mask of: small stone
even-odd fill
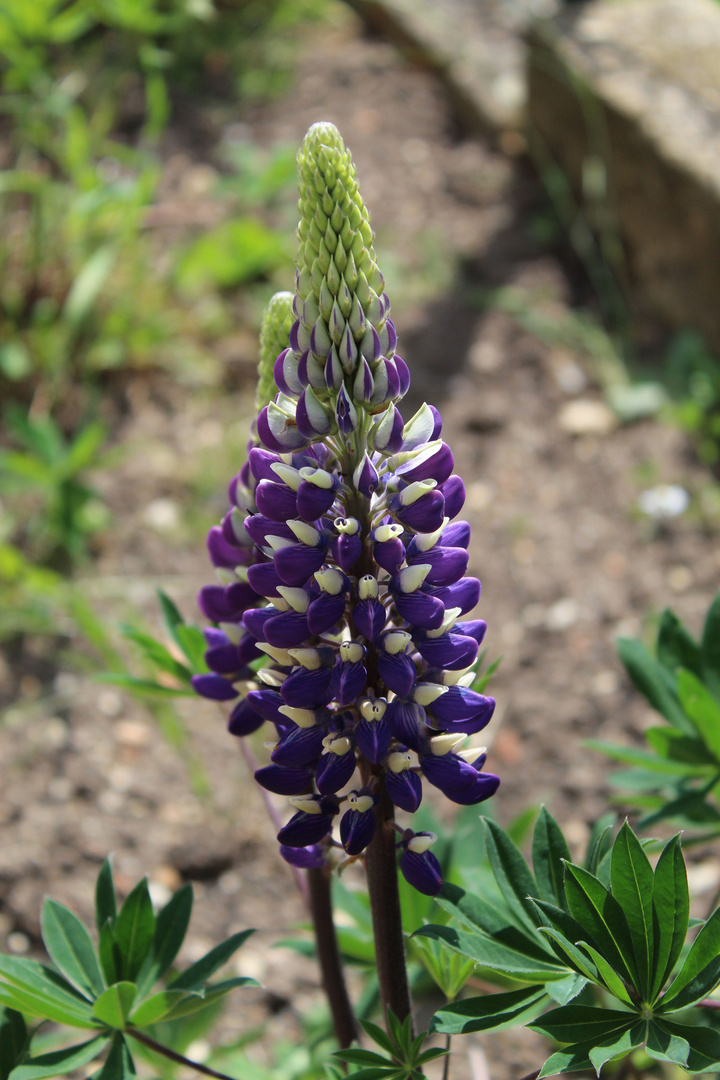
[[[150,880],[148,884],[148,889],[154,910],[157,911],[166,905],[171,898],[172,894],[171,890],[161,882]]]
[[[15,954],[22,955],[26,954],[30,951],[31,943],[27,935],[19,931],[11,932],[7,937],[7,947],[9,951]]]
[[[680,593],[687,591],[693,583],[693,574],[689,567],[683,565],[679,565],[670,569],[667,575],[666,580],[669,587],[673,592]]]
[[[43,726],[42,742],[49,748],[57,750],[64,748],[70,743],[70,734],[67,723],[60,717],[49,717]]]
[[[468,361],[471,368],[481,373],[490,373],[499,369],[502,363],[503,355],[499,343],[479,338],[471,347],[468,354]]]
[[[626,555],[621,552],[610,552],[604,559],[602,564],[605,574],[612,579],[619,579],[623,577],[628,573],[629,567],[629,561]]]
[[[500,637],[504,645],[509,647],[513,647],[517,645],[522,641],[524,634],[524,628],[520,622],[510,621],[503,626],[500,632]]]
[[[609,435],[617,426],[617,421],[613,413],[603,402],[587,399],[578,399],[563,406],[558,416],[558,426],[567,433],[576,436],[583,436],[587,435],[598,436]]]
[[[49,782],[47,788],[48,797],[55,802],[65,802],[69,800],[73,793],[74,788],[72,783],[69,778],[60,776],[52,778]]]
[[[670,520],[683,514],[690,504],[690,497],[687,491],[679,485],[669,485],[663,484],[641,492],[637,501],[641,512],[656,520]]]
[[[609,696],[617,692],[619,685],[619,678],[616,672],[610,670],[597,673],[593,678],[591,682],[591,690],[593,694],[600,697]]]
[[[114,725],[113,733],[116,740],[123,745],[133,747],[141,747],[145,746],[150,742],[151,735],[150,727],[141,721],[123,720]]]
[[[481,512],[491,504],[494,497],[494,491],[491,485],[481,482],[476,482],[469,485],[467,491],[466,504],[469,510],[476,512]]]
[[[180,511],[177,503],[168,498],[159,498],[150,502],[145,509],[143,516],[144,523],[159,532],[170,532],[176,529],[180,523]]]
[[[545,623],[547,614],[546,609],[542,604],[537,603],[533,603],[528,605],[522,610],[521,615],[522,621],[525,626],[532,629],[542,627]]]
[[[156,867],[150,878],[162,885],[172,893],[182,884],[182,879],[176,868],[171,865],[163,863]]]
[[[564,393],[574,396],[583,392],[587,387],[588,380],[582,368],[572,357],[563,353],[558,353],[552,357],[553,365],[552,369],[557,385]]]
[[[716,859],[709,859],[700,863],[687,865],[688,886],[693,895],[701,895],[707,893],[716,888],[720,882],[720,862]]]
[[[514,560],[521,565],[530,565],[535,561],[536,553],[536,543],[531,539],[526,537],[519,540],[512,546],[512,555]]]
[[[112,718],[118,715],[122,711],[123,705],[123,701],[121,696],[115,689],[106,688],[98,694],[97,702],[99,711],[106,717]]]
[[[549,630],[558,632],[568,629],[576,623],[579,617],[579,608],[577,602],[571,598],[565,598],[558,601],[549,608],[547,612],[545,624]]]

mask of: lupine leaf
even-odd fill
[[[71,1027],[88,1029],[99,1026],[91,1017],[89,1006],[86,1013],[69,1007],[64,1003],[43,992],[33,991],[23,987],[13,986],[0,982],[0,1005],[13,1010],[40,1016]]]
[[[654,708],[679,730],[688,732],[690,726],[678,699],[675,687],[675,678],[663,665],[654,660],[644,645],[636,639],[619,638],[616,643],[618,654],[634,684]]]
[[[686,763],[691,765],[704,766],[708,764],[708,752],[703,742],[698,738],[687,735],[667,726],[650,728],[645,731],[645,739],[655,752],[663,758],[673,761]]]
[[[482,997],[468,998],[447,1005],[436,1012],[431,1021],[430,1033],[459,1034],[494,1029],[520,1022],[520,1018],[532,1010],[541,1009],[548,999],[543,988],[531,987],[507,993],[488,994]]]
[[[179,688],[169,687],[152,680],[119,673],[105,673],[94,677],[94,681],[120,686],[145,695],[161,697],[194,696],[194,691],[190,688]]]
[[[99,936],[98,954],[101,968],[107,985],[111,985],[119,980],[121,972],[122,960],[120,952],[112,930],[109,919],[100,929]]]
[[[141,647],[146,657],[162,670],[182,682],[189,683],[192,673],[188,667],[174,658],[165,646],[150,635],[129,626],[122,626],[123,636]]]
[[[497,942],[487,936],[447,926],[431,925],[420,928],[415,934],[419,936],[426,936],[444,942],[463,956],[489,969],[501,972],[509,978],[524,981],[544,982],[549,978],[564,974],[562,969],[550,959],[541,961],[535,959]]]
[[[44,1080],[51,1077],[66,1075],[93,1060],[99,1053],[108,1040],[107,1036],[103,1035],[94,1038],[84,1043],[35,1057],[30,1061],[15,1068],[11,1074],[12,1080]]]
[[[113,922],[117,914],[116,905],[116,898],[110,862],[107,858],[103,864],[97,878],[95,893],[95,903],[96,927],[99,935],[102,928],[108,921]]]
[[[592,1047],[592,1042],[572,1044],[557,1051],[547,1059],[538,1075],[538,1080],[542,1080],[546,1077],[554,1076],[562,1073],[583,1070],[590,1068],[591,1064],[589,1057],[589,1053]]]
[[[673,1033],[665,1028],[662,1022],[651,1019],[648,1025],[647,1043],[645,1048],[649,1057],[659,1060],[665,1060],[684,1066],[686,1065],[690,1047],[688,1041],[683,1037]]]
[[[193,991],[184,989],[186,997],[165,1016],[164,1020],[171,1021],[187,1016],[206,1008],[226,995],[235,988],[248,987],[255,987],[260,985],[254,978],[237,976],[221,982],[207,985],[204,989],[200,989]]]
[[[204,654],[207,648],[207,644],[201,630],[198,627],[186,624],[181,624],[176,627],[177,640],[194,673],[203,673],[209,670],[204,658]]]
[[[571,861],[571,854],[564,836],[558,824],[543,805],[538,818],[533,835],[532,856],[534,876],[540,891],[540,898],[567,910],[567,901],[563,884],[564,870],[563,860]]]
[[[684,763],[664,759],[651,752],[633,747],[621,746],[607,741],[590,739],[582,741],[585,747],[596,750],[621,763],[640,767],[651,772],[676,776],[683,776],[700,772],[699,768]],[[623,782],[630,773],[622,772],[614,775],[619,783]],[[639,774],[639,769],[633,771]],[[695,735],[691,730],[690,735]]]
[[[548,982],[545,988],[548,995],[556,1004],[563,1005],[567,1004],[580,994],[587,984],[589,980],[584,976],[577,973],[573,973],[564,979],[557,981]]]
[[[373,1041],[383,1048],[388,1053],[393,1054],[395,1050],[394,1044],[385,1031],[380,1026],[369,1021],[365,1021],[361,1020],[360,1023],[363,1029]]]
[[[135,1027],[143,1027],[155,1023],[169,1013],[185,998],[189,996],[194,992],[182,990],[164,990],[146,999],[133,1010],[130,1017],[130,1023]]]
[[[499,826],[489,818],[481,818],[484,826],[487,855],[497,882],[511,910],[531,932],[535,930],[534,921],[534,911],[529,897],[537,894],[537,886],[519,849]]]
[[[671,1022],[664,1018],[655,1021],[658,1027],[676,1039],[683,1039],[688,1043],[690,1048],[685,1068],[690,1072],[720,1071],[720,1033],[712,1028],[696,1026],[686,1026]]]
[[[200,989],[207,980],[228,961],[254,931],[250,929],[237,933],[211,950],[172,981],[170,989],[177,990],[181,989],[188,990]]]
[[[714,970],[720,978],[720,907],[705,923],[695,939],[678,974],[661,1000],[660,1010],[664,1012],[672,1004],[672,1012],[693,1002],[687,1000],[689,995],[695,1001],[694,990],[707,982],[708,978],[712,978]],[[699,996],[704,996],[710,990],[703,990]],[[681,994],[687,987],[687,993]]]
[[[469,893],[455,885],[445,883],[436,901],[443,909],[474,929],[479,929],[482,934],[492,937],[494,941],[523,954],[547,962],[551,959],[543,942],[539,940],[534,928],[532,935],[509,920],[507,915],[479,896]]]
[[[108,1056],[100,1072],[96,1074],[93,1080],[132,1080],[136,1074],[132,1058],[122,1035],[118,1032],[114,1036]]]
[[[715,760],[720,762],[720,705],[697,677],[687,670],[680,670],[677,680],[678,692],[681,704]]]
[[[85,996],[92,1000],[102,993],[104,988],[102,976],[91,939],[85,927],[72,911],[52,899],[46,899],[42,907],[41,924],[43,941],[50,957],[65,977]]]
[[[335,1052],[336,1056],[349,1063],[354,1064],[389,1065],[388,1059],[372,1051],[354,1048],[350,1048]]]
[[[430,1048],[419,1055],[415,1061],[416,1065],[420,1066],[437,1059],[448,1055],[448,1050],[444,1048]]]
[[[669,671],[674,672],[679,668],[687,668],[700,678],[702,669],[700,648],[685,626],[671,609],[665,609],[662,614],[658,631],[657,648],[657,658]]]
[[[611,864],[612,895],[622,909],[628,924],[639,978],[639,988],[646,996],[650,990],[654,952],[652,899],[653,883],[653,870],[640,842],[630,828],[629,824],[625,821],[614,843]]]
[[[670,840],[662,852],[655,869],[652,898],[655,942],[655,965],[650,997],[653,1001],[667,981],[678,959],[687,934],[689,911],[689,899],[687,875],[678,834]]]
[[[672,819],[676,821],[683,818],[693,825],[705,824],[714,825],[720,823],[720,811],[706,801],[707,796],[715,783],[714,779],[702,789],[688,792],[670,801],[661,800],[660,808],[645,816],[638,824],[638,828],[647,828],[659,822]]]
[[[615,814],[610,812],[599,819],[594,825],[589,838],[585,863],[586,869],[597,876],[597,870],[600,863],[611,850],[612,846],[612,830],[615,823]]]
[[[637,1022],[638,1017],[636,1013],[575,1004],[571,1004],[551,1010],[526,1026],[557,1041],[566,1043],[589,1042],[593,1045],[613,1032],[628,1027]]]
[[[186,884],[177,891],[157,915],[151,953],[142,970],[138,982],[141,994],[151,987],[170,967],[177,955],[187,932],[192,912],[193,900],[193,893],[191,884]]]
[[[537,900],[534,904],[544,933],[549,938],[550,946],[555,954],[563,957],[563,962],[568,963],[585,976],[594,980],[597,974],[592,965],[576,946],[588,936],[586,929],[582,926],[567,912],[545,901]],[[561,954],[557,953],[560,948]]]
[[[158,589],[157,594],[162,610],[164,619],[167,629],[171,636],[178,646],[182,648],[177,633],[178,627],[184,624],[184,619],[174,602],[170,598],[163,590]]]
[[[565,886],[570,910],[573,916],[585,929],[584,938],[591,934],[591,943],[596,945],[614,967],[634,984],[637,980],[637,969],[629,929],[622,910],[617,902],[599,880],[581,867],[566,863]]]
[[[566,964],[582,976],[593,982],[600,982],[599,977],[592,963],[581,953],[579,949],[558,931],[551,927],[544,927],[540,929],[557,947],[556,951],[559,958],[563,959]]]
[[[29,1041],[27,1026],[24,1018],[21,1013],[10,1008],[6,1009],[0,1006],[0,1080],[7,1080],[10,1073],[19,1063],[27,1048]]]
[[[715,696],[720,699],[720,592],[713,601],[708,611],[703,631],[701,646],[701,656],[704,681]]]
[[[620,1055],[625,1056],[644,1043],[647,1026],[647,1022],[642,1020],[629,1027],[610,1034],[599,1040],[589,1053],[589,1057],[598,1075],[605,1063]]]
[[[133,889],[127,897],[116,919],[113,932],[122,960],[122,973],[125,980],[132,981],[136,978],[145,960],[153,940],[155,931],[155,919],[148,887],[147,879],[143,879]]]
[[[101,1021],[110,1027],[120,1030],[125,1028],[137,995],[137,987],[134,983],[125,981],[117,983],[105,990],[95,1002],[93,1008],[94,1015]]]
[[[582,941],[579,946],[591,956],[606,987],[619,999],[629,1005],[633,1004],[623,981],[617,973],[599,952],[592,946]]]

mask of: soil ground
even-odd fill
[[[580,851],[591,821],[606,809],[608,762],[581,745],[589,736],[633,742],[653,718],[626,678],[612,645],[617,634],[641,634],[645,619],[670,603],[696,632],[720,578],[717,537],[689,513],[659,528],[637,513],[637,495],[649,483],[681,483],[694,497],[709,480],[676,430],[648,421],[600,433],[570,434],[559,420],[569,401],[601,400],[576,357],[523,331],[506,313],[477,303],[481,291],[509,284],[541,292],[562,317],[576,288],[558,259],[533,242],[530,225],[540,190],[522,164],[459,132],[449,105],[430,73],[409,66],[389,45],[364,39],[359,26],[350,20],[307,43],[296,85],[284,100],[255,109],[242,119],[258,141],[299,140],[315,119],[333,120],[351,148],[382,251],[402,251],[388,275],[389,291],[403,270],[416,275],[422,244],[437,244],[437,271],[421,282],[420,301],[402,294],[396,317],[401,353],[412,369],[414,403],[426,398],[439,408],[469,494],[464,515],[473,525],[472,568],[484,582],[479,614],[487,620],[489,658],[503,657],[492,687],[499,709],[490,729],[490,766],[503,777],[494,812],[505,825],[526,805],[546,802]],[[234,930],[254,925],[259,931],[238,956],[238,971],[258,976],[265,990],[237,992],[231,1018],[246,1027],[268,1020],[271,1038],[295,1036],[295,1010],[320,999],[316,969],[270,946],[304,916],[290,876],[280,859],[258,792],[213,705],[196,700],[180,707],[189,733],[189,750],[178,752],[140,705],[75,673],[59,670],[47,694],[28,676],[0,731],[3,782],[0,794],[0,945],[19,952],[38,947],[40,900],[49,893],[89,920],[93,881],[104,855],[112,851],[120,889],[147,872],[158,900],[184,879],[195,882],[196,910],[184,958],[189,960]],[[227,477],[237,468],[252,401],[252,347],[231,394],[197,391],[191,396],[164,377],[137,379],[127,390],[129,411],[118,438],[129,450],[120,467],[99,479],[116,522],[87,585],[88,594],[112,622],[139,605],[154,620],[153,590],[161,584],[194,619],[194,593],[211,575],[187,506],[195,490],[227,460]],[[493,1080],[521,1077],[539,1065],[539,1044],[532,1035],[516,1032],[481,1041]],[[187,757],[201,764],[210,782],[210,797],[192,792]],[[701,883],[712,890],[718,867],[705,863]],[[457,1077],[470,1076],[470,1064],[458,1062]],[[218,488],[216,518],[223,512],[223,487]],[[486,1075],[476,1055],[472,1076]],[[459,256],[462,272],[448,272]]]

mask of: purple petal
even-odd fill
[[[285,846],[295,848],[304,848],[319,843],[332,829],[332,817],[328,814],[309,814],[299,810],[277,834],[278,841]]]
[[[348,706],[353,704],[359,695],[365,691],[367,682],[367,670],[361,661],[357,663],[339,663],[335,668],[333,674],[333,696],[340,706]]]
[[[283,461],[278,453],[271,452],[259,447],[254,447],[249,451],[248,460],[248,464],[256,482],[263,480],[268,480],[274,482],[278,481],[277,475],[272,469],[273,464]]]
[[[449,633],[436,638],[417,638],[417,648],[421,655],[431,666],[454,671],[470,666],[476,658],[478,653],[478,643],[473,638],[457,634]]]
[[[373,556],[378,565],[392,575],[396,574],[405,557],[405,546],[399,538],[395,538],[388,540],[374,543],[373,548]]]
[[[493,796],[500,785],[500,779],[492,774],[478,773],[474,785],[470,788],[455,792],[448,796],[452,801],[460,805],[476,805]]]
[[[431,851],[417,853],[405,848],[400,859],[400,870],[408,883],[424,895],[436,896],[442,888],[442,874],[440,865],[437,859]]]
[[[288,718],[279,712],[279,708],[286,704],[282,696],[276,691],[269,689],[250,691],[247,695],[247,701],[262,720],[271,722],[284,727],[289,724]]]
[[[299,517],[306,522],[314,522],[330,510],[336,498],[336,493],[334,489],[324,489],[308,481],[303,480],[300,484],[297,493],[297,512]]]
[[[303,869],[318,869],[325,865],[326,860],[323,847],[319,844],[314,844],[307,847],[294,848],[281,844],[279,849],[282,857],[291,865]]]
[[[332,668],[322,668],[312,671],[301,668],[295,668],[282,684],[281,691],[285,704],[294,707],[314,709],[328,704],[332,699]]]
[[[279,575],[272,561],[254,564],[248,568],[248,580],[251,586],[259,596],[271,598],[280,596],[278,586],[284,584],[283,580]]]
[[[416,670],[415,665],[411,658],[405,654],[392,655],[381,651],[378,658],[378,672],[386,687],[400,697],[406,697],[410,694],[416,678]]]
[[[229,643],[208,649],[205,653],[205,662],[212,672],[222,675],[229,675],[236,674],[243,665],[240,662],[238,648],[234,644]]]
[[[297,516],[296,493],[286,484],[263,479],[259,482],[255,493],[256,503],[260,512],[275,521],[286,521]]]
[[[342,534],[334,540],[332,547],[333,557],[343,571],[347,573],[351,572],[362,552],[362,540],[360,534],[352,535]]]
[[[387,620],[387,613],[382,603],[376,599],[366,599],[358,602],[353,606],[352,617],[357,630],[367,641],[372,641],[384,630]]]
[[[449,586],[460,580],[464,574],[469,560],[469,552],[463,548],[436,546],[425,552],[418,551],[408,555],[408,563],[413,564],[427,564],[432,567],[424,581],[429,585],[436,586]]]
[[[462,615],[470,611],[478,604],[481,590],[480,582],[477,578],[465,577],[458,582],[450,586],[431,590],[433,595],[442,602],[446,609],[459,608]]]
[[[461,520],[453,522],[446,527],[441,536],[439,542],[442,546],[468,548],[471,536],[471,529],[470,524],[466,521]]]
[[[207,546],[211,561],[215,567],[222,567],[232,569],[242,563],[244,554],[243,549],[235,543],[227,540],[221,527],[213,526],[210,530],[207,537]]]
[[[306,614],[290,610],[277,615],[267,620],[264,625],[264,640],[273,646],[283,649],[293,648],[299,646],[311,636]]]
[[[420,756],[420,765],[424,776],[432,784],[440,789],[447,796],[452,798],[454,793],[462,791],[474,786],[478,775],[477,769],[472,765],[454,753],[448,753],[439,757],[430,753]]]
[[[420,805],[422,798],[422,783],[418,774],[408,769],[396,774],[388,769],[385,774],[385,784],[388,795],[395,806],[409,813],[414,813]]]
[[[233,708],[228,721],[228,732],[232,735],[240,737],[248,735],[259,729],[264,722],[264,718],[259,715],[251,703],[246,700],[242,700]]]
[[[437,629],[442,624],[445,613],[445,609],[441,601],[427,593],[417,590],[411,593],[405,594],[398,590],[393,592],[396,609],[403,619],[410,624],[425,629]]]
[[[211,700],[218,701],[229,701],[238,698],[238,693],[229,681],[220,675],[209,674],[192,675],[191,683],[196,693]]]
[[[244,520],[245,529],[255,544],[259,546],[267,546],[267,536],[276,536],[295,541],[295,535],[285,521],[275,521],[262,514],[258,513],[249,516]]]
[[[382,720],[374,721],[360,720],[355,730],[355,736],[358,748],[367,761],[377,764],[385,757],[389,749],[391,738],[391,733],[389,725],[383,716]]]
[[[355,770],[356,764],[355,753],[351,750],[341,755],[330,753],[321,757],[316,767],[315,782],[320,793],[326,795],[338,792],[349,782]]]
[[[255,779],[263,788],[276,794],[288,796],[304,794],[312,790],[312,770],[306,767],[299,766],[285,767],[275,764],[271,764],[255,771],[254,775]]]
[[[257,640],[264,640],[264,627],[266,622],[271,618],[275,617],[278,613],[274,607],[270,606],[263,608],[253,608],[246,611],[243,616],[243,625],[248,632]]]
[[[452,472],[454,464],[453,454],[448,444],[443,442],[431,455],[417,455],[422,460],[418,461],[412,460],[398,468],[397,475],[409,483],[433,478],[440,485],[449,478]]]
[[[340,820],[340,836],[344,849],[351,855],[358,855],[365,849],[372,839],[375,831],[376,823],[376,817],[374,808],[367,811],[361,812],[354,810],[348,810]]]
[[[297,543],[280,549],[275,553],[274,560],[275,568],[282,582],[286,585],[297,587],[303,586],[308,579],[315,571],[319,570],[325,561],[326,550],[322,543],[314,548],[301,543]]]
[[[413,702],[404,702],[396,699],[388,705],[385,715],[387,719],[394,737],[415,751],[419,751],[421,740],[421,725],[425,726],[426,720],[425,709]]]
[[[446,514],[445,501],[440,490],[436,489],[426,493],[409,506],[401,506],[397,496],[392,500],[390,508],[395,517],[406,527],[418,532],[433,532],[440,528]]]
[[[482,644],[487,628],[487,623],[482,619],[459,622],[452,627],[454,632],[470,637],[474,638],[478,644]]]
[[[307,610],[308,625],[312,634],[319,635],[334,627],[343,616],[347,599],[344,593],[333,595],[325,593],[311,602]]]
[[[282,736],[271,756],[271,761],[275,764],[287,767],[305,766],[316,760],[322,752],[325,730],[323,726],[317,725],[304,729],[293,724]]]
[[[445,693],[435,700],[429,708],[434,718],[443,723],[449,723],[456,724],[461,721],[472,720],[480,718],[484,720],[483,727],[488,722],[492,716],[495,706],[495,702],[493,698],[485,696],[467,687],[456,685],[448,688]]]
[[[464,505],[466,496],[464,484],[461,478],[457,475],[453,475],[438,489],[442,492],[445,502],[444,515],[451,519],[455,517],[462,509]]]

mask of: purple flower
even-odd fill
[[[398,846],[401,850],[400,869],[407,882],[422,893],[433,896],[437,895],[442,887],[442,874],[440,864],[429,848],[438,839],[435,834],[428,832],[413,833],[411,830],[407,830]]]

